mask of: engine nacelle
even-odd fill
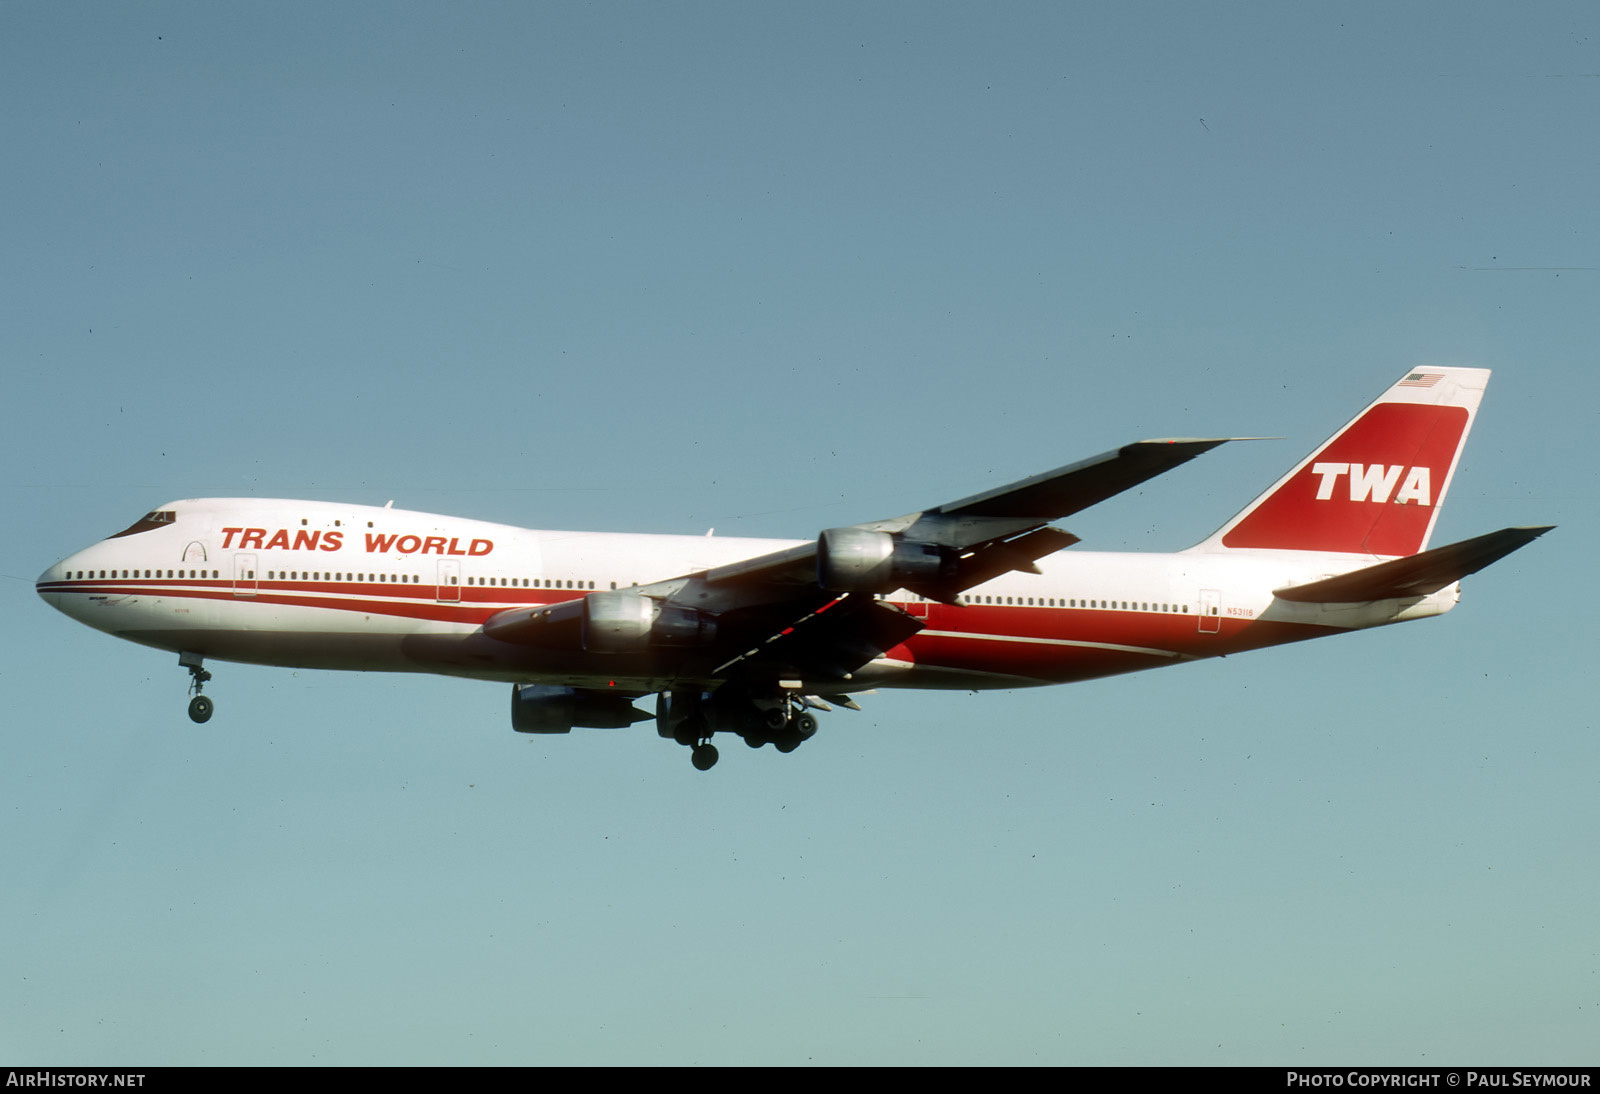
[[[599,652],[628,652],[654,646],[693,646],[710,642],[715,636],[715,620],[693,609],[661,603],[654,599],[629,590],[610,590],[591,593],[583,599],[582,642],[584,649]]]
[[[657,603],[650,598],[625,590],[595,591],[584,598],[582,621],[582,643],[585,650],[612,652],[636,649],[646,645],[657,614]]]
[[[652,716],[634,707],[630,696],[590,692],[568,687],[513,684],[511,708],[512,727],[516,732],[545,734],[568,733],[574,728],[624,728]]]
[[[947,563],[946,553],[938,546],[905,541],[889,533],[847,527],[825,530],[819,538],[817,560],[818,584],[829,591],[885,593],[914,584],[934,582],[944,575]]]
[[[670,646],[697,646],[709,644],[716,637],[716,623],[713,618],[694,609],[668,604],[660,607],[652,633],[652,640],[658,644]]]

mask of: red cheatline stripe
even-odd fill
[[[397,585],[359,583],[353,593],[348,584],[260,582],[250,595],[236,595],[234,582],[228,579],[178,582],[152,578],[39,583],[39,591],[104,596],[137,595],[288,606],[475,625],[508,608],[563,602],[559,599],[493,600],[487,595],[501,592],[497,587],[461,587],[467,601],[437,601],[432,597],[437,585]],[[1194,640],[1195,615],[1126,609],[1098,609],[1005,605],[970,605],[963,609],[963,630],[954,632],[935,627],[925,634],[926,640],[980,642],[991,648],[997,643],[1013,642],[1031,646],[1049,645],[1131,647],[1158,657],[1187,656],[1182,650]],[[1152,641],[1176,644],[1176,649],[1150,645]]]
[[[140,595],[244,603],[299,606],[357,613],[477,624],[504,609],[548,602],[540,600],[496,601],[483,603],[434,600],[435,585],[414,585],[408,597],[386,600],[372,597],[397,595],[405,586],[382,585],[361,586],[365,595],[352,595],[346,588],[329,585],[289,585],[261,582],[247,595],[236,594],[234,581],[189,582],[181,586],[151,578],[135,583],[130,579],[116,583],[98,581],[41,583],[38,591],[110,596]],[[474,593],[489,593],[491,589],[472,589]],[[488,597],[471,597],[488,602]]]

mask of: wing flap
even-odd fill
[[[957,561],[953,577],[935,584],[912,586],[911,591],[932,600],[947,603],[953,602],[961,592],[1009,572],[1017,571],[1037,574],[1041,572],[1037,560],[1079,542],[1079,537],[1059,529],[1044,527],[1009,540],[994,542],[981,547]]]
[[[900,609],[866,596],[850,595],[823,606],[714,670],[715,676],[735,670],[748,671],[760,667],[777,671],[780,676],[847,679],[851,673],[923,629],[924,624]]]

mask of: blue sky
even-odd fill
[[[1592,1063],[1600,1038],[1600,802],[1586,586],[1595,542],[1600,18],[1591,4],[1226,5],[36,3],[0,8],[5,322],[5,735],[0,1057],[60,1064],[331,1063]],[[43,567],[176,497],[258,495],[395,504],[529,526],[794,537],[952,499],[1150,435],[1273,435],[1285,440],[1228,447],[1067,522],[1089,549],[1172,550],[1199,540],[1404,371],[1424,362],[1496,369],[1435,542],[1523,523],[1562,527],[1467,583],[1461,608],[1443,619],[1161,672],[1033,693],[873,695],[791,756],[730,746],[708,776],[646,727],[531,740],[510,732],[503,687],[442,679],[216,666],[214,721],[190,725],[176,659],[74,626],[32,593]]]

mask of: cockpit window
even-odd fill
[[[127,528],[108,538],[118,538],[145,532],[171,524],[175,519],[175,511],[151,511]]]

